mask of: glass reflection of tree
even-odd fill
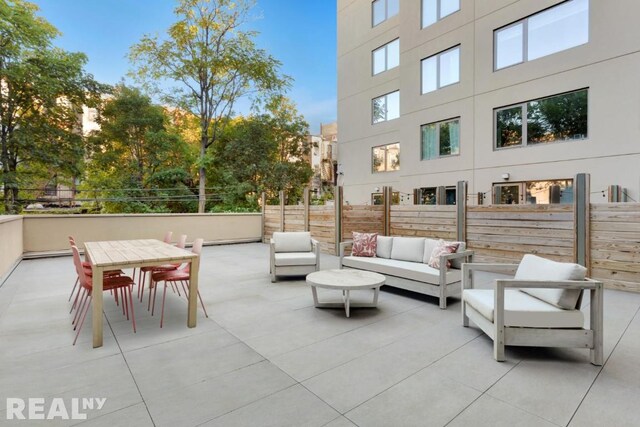
[[[373,100],[373,123],[378,123],[386,120],[387,113],[386,102],[386,97],[381,97]]]
[[[528,103],[527,124],[528,143],[534,144],[539,143],[546,143],[561,140],[582,139],[587,137],[587,114],[588,94],[586,90],[576,92],[552,97]]]
[[[520,145],[522,144],[522,106],[497,111],[496,115],[497,129],[497,145],[499,148]]]

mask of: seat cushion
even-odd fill
[[[515,289],[506,289],[505,294],[505,312],[504,316],[505,326],[520,327],[551,328],[582,328],[584,324],[584,316],[580,310],[564,310],[530,295]],[[490,322],[494,321],[494,291],[482,289],[464,289],[462,299]]]
[[[273,239],[276,253],[297,252],[310,252],[312,248],[311,241],[311,236],[309,232],[273,232]]]
[[[293,252],[289,252],[285,253],[275,253],[275,266],[301,266],[316,265],[316,258],[315,253],[311,252],[301,252],[297,253]]]
[[[422,262],[424,253],[425,240],[424,238],[402,237],[393,237],[393,241],[391,255],[391,259],[403,261]]]
[[[376,256],[381,258],[385,258],[387,259],[391,258],[392,249],[393,237],[387,236],[383,236],[377,235],[377,241]]]
[[[550,281],[565,280],[585,280],[586,268],[577,264],[569,263],[562,263],[550,260],[533,255],[527,254],[523,258],[516,272],[514,279],[519,280],[546,280]],[[569,289],[571,290],[536,288],[521,289],[521,291],[561,308],[568,309],[575,309],[581,290]]]
[[[391,259],[356,257],[350,256],[343,258],[343,266],[380,273],[416,281],[437,285],[439,284],[439,277],[440,271],[420,262],[414,262],[402,261]],[[445,280],[447,284],[454,283],[460,280],[461,276],[461,271],[451,270],[446,273]]]

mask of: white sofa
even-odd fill
[[[274,232],[270,244],[270,273],[272,283],[276,282],[277,276],[302,276],[319,270],[320,262],[320,248],[318,242],[311,238],[310,232]]]
[[[376,272],[386,276],[386,285],[404,289],[432,296],[439,297],[439,307],[446,310],[447,296],[459,295],[460,289],[459,283],[461,279],[461,266],[463,262],[472,262],[473,251],[467,251],[464,243],[461,243],[457,253],[440,256],[440,269],[433,268],[428,265],[429,260],[438,240],[425,238],[378,236],[376,257],[367,257],[345,256],[345,250],[352,245],[352,241],[340,243],[340,268],[350,268]],[[447,269],[447,260],[451,261],[451,268]]]
[[[494,341],[494,358],[498,361],[505,361],[504,345],[520,346],[571,347],[589,348],[591,352],[591,364],[602,365],[603,359],[602,337],[603,331],[603,284],[585,277],[586,268],[576,264],[556,262],[532,255],[525,255],[520,264],[464,264],[462,268],[463,275],[462,314],[463,326],[468,327],[470,319]],[[473,271],[485,271],[510,275],[515,274],[514,279],[495,280],[495,289],[473,289]],[[591,291],[589,328],[585,328],[584,316],[580,308],[584,289]]]

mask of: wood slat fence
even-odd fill
[[[579,250],[586,251],[586,263],[591,277],[604,281],[607,287],[629,291],[640,292],[640,203],[586,204],[587,218],[586,248],[579,249],[576,205],[512,205],[466,206],[464,210],[454,206],[398,205],[388,206],[365,206],[343,205],[340,210],[332,206],[309,206],[308,222],[311,235],[321,242],[322,251],[336,254],[336,225],[341,231],[341,241],[350,239],[354,231],[384,234],[387,225],[391,236],[415,236],[456,240],[461,240],[459,222],[462,226],[468,247],[475,252],[475,260],[479,262],[519,262],[524,254],[537,254],[543,257],[564,262],[576,262]],[[286,231],[302,231],[305,227],[305,206],[284,206],[284,222]],[[266,206],[264,210],[264,237],[267,242],[274,231],[281,230],[281,206]],[[336,212],[340,212],[339,224],[336,223]]]

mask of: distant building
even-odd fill
[[[340,130],[340,168],[345,200],[353,204],[368,203],[384,185],[402,193],[406,203],[456,203],[456,181],[468,181],[472,203],[497,204],[532,203],[570,203],[573,199],[573,177],[579,173],[590,173],[592,198],[605,202],[599,193],[608,191],[613,200],[640,200],[640,143],[640,27],[636,24],[640,11],[640,1],[548,0],[541,1],[465,0],[338,0],[338,123]]]
[[[336,184],[338,160],[338,131],[337,122],[327,124],[321,124],[320,135],[310,135],[308,140],[312,143],[311,150],[310,161],[314,174],[312,178],[311,188],[317,197],[321,196],[327,191],[331,191],[332,187]]]

